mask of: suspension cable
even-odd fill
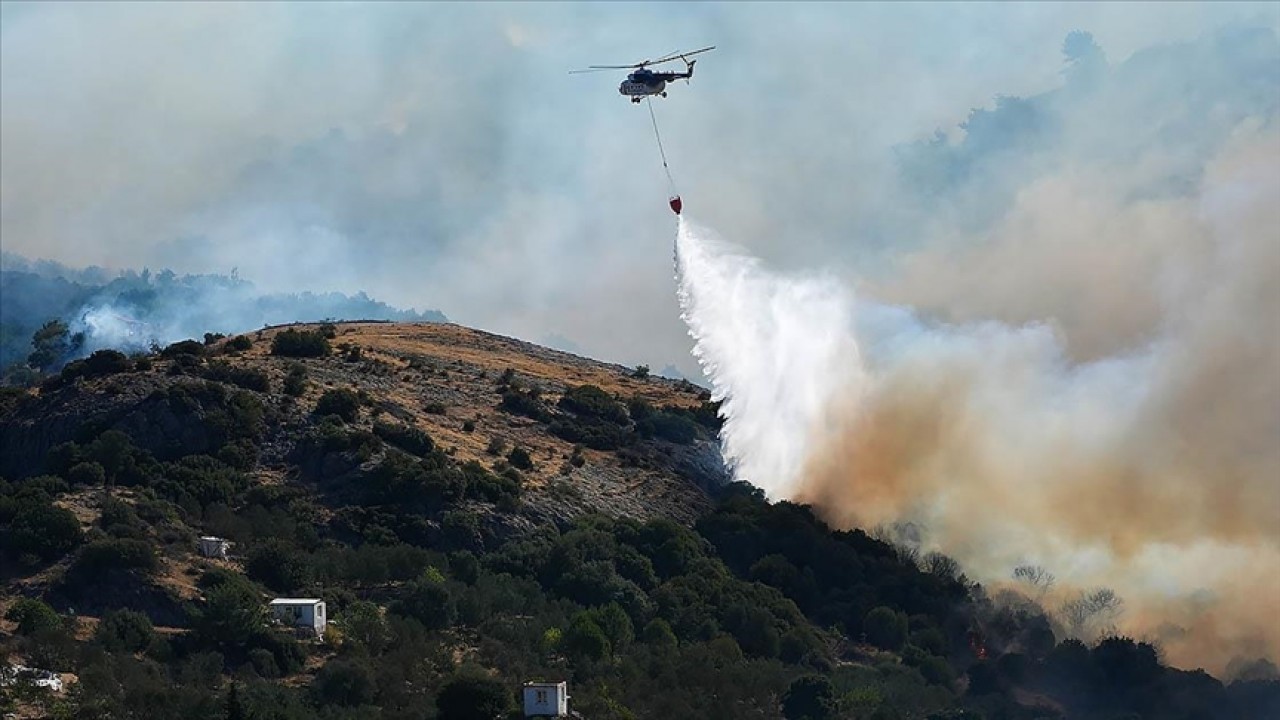
[[[646,96],[646,102],[647,102],[661,158],[664,171],[667,177],[672,195],[676,195],[674,180],[671,174],[661,139],[655,114],[652,105],[651,96]]]

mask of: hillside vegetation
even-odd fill
[[[452,325],[356,323],[273,328],[233,337],[180,342],[144,357],[102,350],[47,377],[33,390],[7,390],[0,398],[0,618],[0,650],[10,663],[55,670],[67,684],[60,694],[18,683],[4,688],[0,706],[27,718],[516,718],[519,685],[528,680],[569,681],[571,709],[592,720],[635,718],[1262,718],[1280,712],[1280,685],[1266,666],[1227,686],[1203,673],[1164,668],[1154,646],[1113,636],[1091,647],[1064,637],[1055,620],[1016,592],[994,601],[943,555],[919,556],[858,531],[833,533],[802,505],[768,502],[753,488],[729,483],[717,449],[718,409],[702,388]],[[330,624],[322,638],[311,640],[271,621],[266,604],[273,597],[322,598]],[[200,557],[196,539],[213,534],[233,542],[228,559]]]

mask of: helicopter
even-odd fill
[[[590,66],[586,69],[570,71],[570,74],[584,73],[622,69],[633,70],[619,86],[619,93],[629,97],[632,103],[640,103],[643,97],[656,96],[667,97],[666,84],[679,78],[687,81],[692,77],[696,60],[689,60],[690,56],[714,50],[715,45],[697,50],[673,53],[655,60],[647,60],[629,65],[607,66]],[[686,66],[686,72],[658,72],[652,70],[648,67],[675,61],[682,60]]]

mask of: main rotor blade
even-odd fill
[[[614,68],[589,68],[587,69],[581,69],[577,70],[569,71],[569,74],[573,74],[592,73],[605,71],[607,69],[616,69]]]
[[[690,51],[673,53],[657,60],[651,61],[647,64],[656,64],[669,62],[678,59],[685,58],[689,56],[714,50],[717,46],[709,46],[701,49]]]

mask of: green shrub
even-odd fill
[[[172,343],[161,351],[161,356],[167,358],[175,358],[182,356],[203,357],[205,350],[203,344],[198,341],[190,339]]]
[[[361,403],[357,394],[349,389],[340,388],[327,391],[318,400],[315,410],[316,416],[334,415],[349,423],[354,422],[358,419]]]
[[[438,720],[492,720],[506,715],[513,707],[512,694],[504,683],[478,670],[463,670],[445,682],[436,698]]]
[[[516,468],[523,470],[531,470],[533,467],[533,463],[529,453],[524,447],[515,447],[507,456],[507,460]]]
[[[13,603],[5,613],[4,619],[17,623],[17,632],[21,635],[28,636],[43,630],[53,630],[61,627],[61,618],[51,607],[38,599],[26,598],[20,598]]]
[[[550,413],[540,398],[536,391],[529,391],[514,389],[510,389],[503,393],[499,408],[503,411],[511,414],[518,415],[544,422],[550,418]]]
[[[602,389],[592,385],[583,385],[568,388],[558,403],[560,407],[582,416],[597,418],[622,425],[628,424],[629,420],[625,407]]]
[[[284,357],[324,357],[332,353],[328,338],[320,332],[289,329],[280,332],[275,335],[272,342],[271,354]]]
[[[94,487],[100,487],[106,482],[106,471],[99,462],[81,462],[71,467],[67,474],[67,479],[72,485]]]
[[[307,586],[311,578],[311,569],[304,554],[295,546],[280,540],[272,539],[256,547],[250,552],[245,565],[245,572],[247,576],[262,583],[272,590],[282,593],[293,593]]]
[[[134,366],[125,354],[111,349],[104,349],[93,352],[83,361],[82,372],[83,376],[88,378],[104,376],[131,371]]]
[[[882,649],[896,651],[902,648],[906,641],[908,624],[906,614],[888,607],[880,606],[868,612],[863,623],[864,632],[868,642]]]
[[[334,705],[348,707],[364,705],[372,702],[376,696],[377,686],[375,674],[368,662],[362,659],[335,659],[327,663],[317,674],[311,685],[311,690],[320,706]]]
[[[210,362],[199,375],[204,378],[212,381],[232,384],[245,389],[264,393],[269,392],[270,388],[269,378],[265,371],[259,369],[234,366],[226,362]]]
[[[32,502],[21,505],[5,528],[0,524],[0,550],[16,559],[29,558],[34,561],[53,561],[65,555],[81,543],[83,536],[79,521],[71,511],[43,502]]]
[[[434,442],[428,434],[417,428],[405,425],[380,421],[375,421],[373,425],[373,434],[385,441],[405,451],[421,457],[430,456],[435,450]]]
[[[110,652],[138,652],[146,649],[151,643],[154,637],[152,624],[147,616],[141,613],[126,609],[108,611],[103,615],[94,635],[95,641]]]
[[[826,720],[836,717],[837,703],[834,687],[826,677],[817,675],[808,675],[795,679],[789,686],[783,698],[783,715],[788,720]]]
[[[589,612],[580,612],[574,615],[567,630],[563,634],[561,646],[570,657],[576,660],[600,660],[609,656],[612,650],[607,636]]]
[[[456,616],[456,606],[454,598],[446,585],[426,578],[415,581],[406,586],[399,597],[389,607],[390,611],[404,617],[413,618],[429,629],[438,630],[452,626]]]
[[[152,545],[147,541],[125,538],[94,541],[83,548],[69,571],[72,578],[80,584],[103,579],[115,573],[133,573],[152,574],[158,569],[158,563]]]
[[[638,434],[647,437],[654,437],[678,444],[689,444],[696,440],[698,435],[698,426],[693,420],[683,415],[660,411],[651,414],[636,423],[636,430]]]
[[[283,392],[292,397],[300,397],[305,394],[307,383],[307,371],[305,366],[300,363],[295,362],[290,364],[289,368],[283,383]]]
[[[229,340],[226,344],[226,348],[231,351],[241,352],[249,350],[253,346],[253,341],[248,335],[237,335]]]

